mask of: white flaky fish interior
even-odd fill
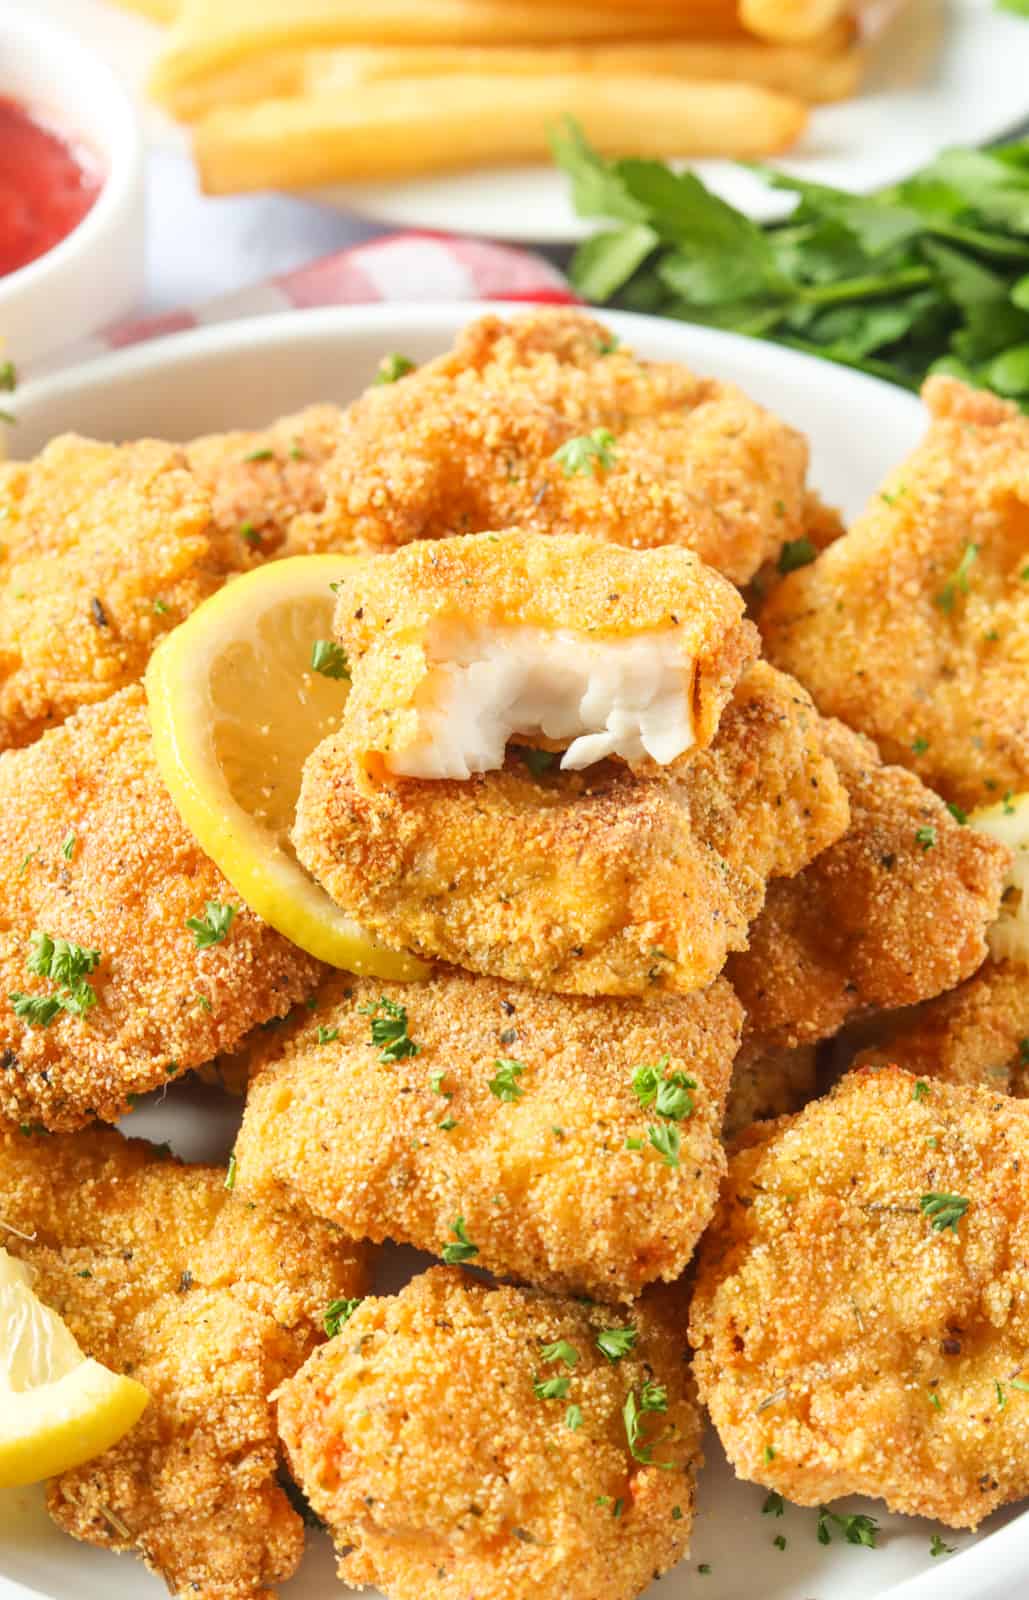
[[[1014,852],[1014,860],[1006,879],[999,919],[989,928],[988,937],[991,954],[996,959],[1029,965],[1029,791],[1008,797],[998,804],[972,812],[969,819],[973,826],[997,839]]]
[[[676,629],[654,630],[628,638],[600,639],[572,631],[522,627],[436,626],[425,647],[430,669],[417,694],[418,733],[406,748],[390,750],[385,762],[396,775],[424,779],[462,779],[503,766],[508,741],[539,736],[567,745],[559,765],[566,770],[578,770],[611,756],[633,763],[649,757],[659,764],[671,763],[694,743],[691,703],[694,666]]]

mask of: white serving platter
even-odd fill
[[[16,397],[19,419],[8,440],[11,453],[30,455],[55,433],[71,429],[110,440],[152,434],[179,440],[210,431],[258,424],[315,400],[349,401],[371,380],[382,353],[397,350],[419,362],[447,348],[457,330],[485,308],[509,312],[523,308],[433,305],[308,311],[209,327],[106,356],[83,367],[26,385]],[[991,1518],[976,1536],[951,1534],[926,1522],[890,1516],[872,1502],[844,1502],[880,1518],[879,1549],[817,1544],[815,1510],[788,1507],[782,1520],[762,1515],[763,1490],[735,1480],[712,1435],[700,1484],[692,1559],[649,1588],[646,1600],[982,1600],[1022,1600],[1029,1581],[1029,1515],[1015,1508]],[[911,395],[876,380],[769,344],[669,321],[615,314],[605,319],[640,355],[685,361],[696,369],[739,384],[806,433],[812,444],[812,482],[827,498],[854,515],[898,458],[915,445],[923,425],[921,406]],[[0,1492],[0,1600],[159,1600],[166,1590],[135,1561],[76,1543],[58,1532],[44,1513],[41,1490]],[[125,1120],[126,1131],[170,1144],[188,1159],[225,1159],[238,1118],[238,1104],[189,1081],[145,1103]],[[312,1533],[302,1573],[281,1588],[282,1600],[329,1600],[344,1593],[334,1578],[331,1549],[325,1536]],[[418,1265],[411,1251],[385,1250],[382,1288],[394,1287]],[[955,1554],[930,1557],[932,1533],[941,1532]],[[782,1553],[771,1542],[781,1532],[789,1542]]]

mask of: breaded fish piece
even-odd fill
[[[895,1511],[936,1518],[954,1527],[974,1527],[996,1507],[1029,1494],[1029,1302],[1026,1261],[1029,1250],[1029,1105],[992,1091],[933,1084],[924,1092],[906,1071],[853,1072],[829,1095],[790,1119],[755,1127],[732,1160],[717,1216],[702,1245],[689,1326],[699,1390],[736,1472],[805,1505],[853,1493],[881,1498]]]
[[[748,949],[730,957],[727,972],[748,1014],[748,1032],[759,1036],[765,1049],[787,1049],[832,1035],[851,1017],[873,1008],[912,1004],[943,992],[972,974],[987,954],[987,930],[997,915],[1010,855],[1003,845],[957,823],[942,801],[912,774],[881,762],[872,743],[834,720],[823,723],[824,745],[847,789],[852,817],[847,833],[796,876],[771,882],[763,910],[751,928]]]
[[[458,779],[502,767],[508,742],[517,735],[561,750],[561,768],[577,770],[614,755],[635,766],[671,763],[695,746],[709,745],[738,678],[758,651],[758,637],[737,590],[686,549],[629,551],[587,538],[549,537],[513,530],[411,545],[341,574],[333,630],[347,654],[352,680],[346,715],[347,745],[375,768],[409,778]]]
[[[771,1047],[760,1035],[750,1033],[745,1036],[733,1065],[723,1127],[723,1138],[728,1141],[753,1122],[767,1120],[800,1110],[816,1093],[817,1054],[814,1045],[802,1045],[792,1048]]]
[[[278,1448],[270,1393],[302,1364],[322,1335],[324,1310],[334,1299],[360,1296],[368,1285],[367,1252],[340,1232],[296,1207],[245,1203],[228,1192],[225,1168],[183,1165],[152,1145],[103,1129],[46,1138],[0,1130],[0,1210],[5,1248],[34,1268],[36,1293],[62,1316],[86,1354],[144,1384],[151,1400],[140,1421],[107,1453],[49,1482],[48,1510],[64,1532],[109,1549],[135,1551],[175,1594],[205,1600],[263,1600],[296,1569],[304,1544],[303,1526],[276,1480]]]
[[[933,377],[922,390],[931,420],[924,442],[896,471],[846,537],[833,543],[814,563],[790,575],[769,599],[759,616],[768,656],[807,685],[820,709],[874,737],[886,759],[914,770],[944,798],[968,809],[1010,791],[1029,788],[1029,585],[1025,577],[1029,552],[1029,420],[1012,405],[945,377]]]
[[[373,387],[346,412],[339,448],[326,470],[327,500],[324,513],[296,522],[290,541],[297,551],[394,547],[408,542],[513,526],[539,532],[580,533],[639,548],[683,543],[736,583],[744,583],[789,540],[804,534],[808,448],[804,438],[730,384],[696,375],[677,363],[640,361],[599,322],[577,310],[540,310],[508,320],[488,315],[465,328],[451,352],[392,384]],[[585,460],[574,466],[582,441],[599,432]]]
[[[117,447],[70,435],[56,439],[30,464],[9,464],[0,471],[0,749],[28,744],[83,705],[100,702],[140,677],[155,643],[223,582],[224,568],[212,534],[210,501],[186,468],[178,448],[151,440]]]
[[[278,1422],[295,1477],[329,1529],[340,1556],[339,1575],[350,1588],[373,1584],[395,1600],[631,1600],[688,1552],[702,1431],[686,1357],[682,1291],[654,1291],[619,1317],[599,1306],[515,1288],[486,1286],[455,1269],[437,1268],[414,1280],[397,1297],[366,1299],[346,1324],[280,1391]]]
[[[346,723],[313,752],[305,767],[293,837],[298,856],[338,904],[393,945],[512,981],[566,993],[623,995],[666,990],[683,993],[707,987],[719,973],[729,950],[745,948],[748,925],[761,909],[768,878],[796,872],[845,830],[849,814],[845,791],[821,746],[820,722],[804,690],[761,661],[741,677],[712,744],[681,765],[648,779],[613,761],[580,772],[538,771],[540,752],[510,753],[505,768],[466,781],[375,780],[347,748]]]
[[[1017,962],[987,960],[971,978],[955,989],[923,1005],[882,1015],[873,1024],[876,1040],[857,1055],[854,1065],[876,1065],[893,1062],[918,1076],[961,1085],[980,1085],[1020,1096],[1029,1095],[1029,968]]]
[[[389,1238],[441,1255],[459,1215],[476,1247],[475,1263],[501,1276],[608,1300],[634,1298],[651,1280],[678,1278],[714,1208],[724,1164],[719,1135],[730,1071],[743,1014],[723,979],[701,994],[654,1002],[546,994],[441,968],[424,983],[383,985],[334,977],[318,993],[315,1012],[260,1036],[237,1152],[239,1192],[260,1198],[298,1193],[312,1209],[358,1237]],[[392,1026],[416,1047],[417,1054],[396,1053],[373,1042]]]
[[[154,758],[143,690],[133,685],[99,705],[84,709],[29,748],[0,755],[0,883],[3,887],[0,951],[0,1118],[64,1130],[121,1116],[132,1097],[238,1043],[251,1026],[284,1013],[315,986],[321,965],[258,920],[195,844],[164,789]],[[100,959],[77,962],[94,996],[45,1018],[63,986],[75,1004],[75,992],[55,966],[56,978],[32,971],[37,933],[73,943]],[[201,949],[186,919],[204,919],[209,901],[236,909],[225,939]]]
[[[209,494],[215,534],[226,566],[233,570],[260,564],[264,560],[282,553],[293,521],[298,515],[319,513],[325,505],[324,466],[339,441],[341,408],[322,403],[281,419],[260,431],[238,431],[201,437],[184,446],[186,462],[205,493]]]

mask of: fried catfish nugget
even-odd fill
[[[345,414],[339,448],[326,470],[327,502],[323,515],[297,520],[290,543],[298,551],[393,547],[413,541],[515,525],[538,532],[583,533],[636,548],[683,543],[735,582],[744,583],[788,541],[805,533],[808,450],[805,438],[727,383],[697,376],[678,363],[640,361],[597,321],[575,310],[534,312],[508,321],[491,315],[468,326],[450,353],[395,383],[373,387]]]
[[[686,1359],[683,1306],[679,1290],[652,1292],[619,1319],[601,1307],[522,1289],[486,1286],[455,1269],[437,1268],[412,1281],[397,1297],[364,1300],[338,1336],[320,1349],[279,1393],[279,1425],[295,1477],[330,1531],[340,1555],[339,1576],[352,1588],[374,1583],[391,1600],[629,1600],[687,1553],[700,1455],[700,1422]]]
[[[724,1167],[719,1135],[731,1066],[743,1016],[728,984],[720,980],[703,994],[654,1002],[546,995],[490,979],[442,969],[424,983],[387,985],[334,978],[319,992],[317,1008],[293,1024],[260,1035],[237,1152],[239,1192],[264,1197],[296,1191],[311,1208],[359,1237],[410,1243],[438,1255],[453,1243],[453,1223],[459,1216],[476,1246],[475,1263],[501,1275],[610,1300],[637,1296],[649,1281],[679,1276],[711,1214]]]
[[[320,404],[283,418],[261,431],[238,431],[201,437],[183,447],[190,470],[210,498],[215,537],[223,561],[230,570],[252,566],[283,551],[295,517],[321,512],[325,502],[324,467],[339,440],[341,412],[335,405]]]
[[[52,442],[33,463],[8,465],[0,471],[0,749],[25,745],[84,705],[101,701],[140,677],[155,643],[223,582],[224,569],[212,535],[210,501],[184,466],[181,450],[153,440],[117,447],[67,435]]]
[[[848,791],[851,816],[849,830],[799,874],[771,882],[763,911],[751,928],[748,949],[730,957],[727,972],[748,1013],[748,1032],[759,1036],[766,1050],[788,1049],[832,1035],[853,1015],[875,1008],[912,1004],[944,992],[973,973],[986,955],[988,929],[997,915],[1010,856],[1003,845],[957,823],[945,805],[912,774],[881,762],[871,742],[829,719],[823,726],[824,743]]]
[[[768,656],[807,685],[820,708],[875,738],[886,758],[912,769],[948,800],[970,809],[998,793],[1029,788],[1029,587],[1025,577],[1029,536],[1029,422],[1014,406],[948,378],[934,377],[922,391],[931,419],[924,443],[897,469],[861,519],[812,564],[790,575],[769,599],[760,616]]]
[[[709,745],[736,681],[757,652],[758,633],[744,617],[740,593],[689,551],[678,548],[632,552],[588,538],[548,537],[512,531],[417,544],[346,571],[338,581],[334,631],[346,652],[352,679],[345,722],[349,748],[397,777],[461,779],[503,766],[507,742],[516,735],[561,750],[561,769],[577,770],[614,755],[634,766],[668,765],[693,747]]]
[[[892,1510],[935,1518],[955,1527],[974,1527],[997,1506],[1029,1494],[1029,1303],[1026,1261],[1029,1250],[1029,1105],[992,1091],[933,1084],[926,1090],[906,1071],[853,1072],[829,1095],[792,1118],[754,1128],[732,1160],[716,1218],[702,1245],[690,1326],[699,1390],[736,1472],[805,1505],[853,1493],[883,1498]]]
[[[4,887],[0,937],[0,1117],[53,1129],[74,1129],[97,1117],[112,1121],[125,1111],[129,1098],[233,1046],[257,1023],[285,1012],[313,988],[323,968],[252,914],[188,834],[162,784],[153,754],[143,690],[133,685],[99,705],[84,709],[30,747],[0,755],[0,880]],[[187,924],[187,918],[204,919],[209,902],[235,910],[225,938],[205,944]]]
[[[819,720],[804,690],[759,661],[744,674],[724,712],[714,742],[679,766],[648,779],[611,760],[582,772],[539,771],[539,752],[510,753],[504,769],[465,781],[375,780],[348,749],[345,725],[314,751],[305,768],[293,837],[298,856],[340,906],[391,943],[477,971],[559,992],[624,995],[663,990],[684,993],[707,987],[720,972],[728,950],[745,948],[748,924],[760,911],[768,878],[796,872],[844,831],[848,817],[846,794],[820,742]]]
[[[0,1207],[6,1248],[34,1268],[36,1292],[64,1318],[86,1354],[146,1385],[151,1401],[138,1424],[111,1450],[49,1483],[48,1506],[58,1526],[79,1539],[117,1550],[133,1550],[178,1594],[209,1600],[266,1600],[270,1586],[289,1577],[301,1559],[303,1527],[276,1481],[277,1443],[270,1393],[302,1364],[318,1341],[327,1304],[363,1294],[368,1282],[366,1250],[301,1208],[245,1203],[227,1191],[225,1168],[182,1165],[153,1146],[106,1129],[44,1138],[0,1131]]]

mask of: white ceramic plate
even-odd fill
[[[814,181],[865,192],[903,177],[948,145],[981,143],[1001,137],[1029,119],[1029,22],[997,10],[994,0],[900,0],[901,14],[877,37],[867,84],[852,102],[817,109],[798,151],[780,163],[784,170]],[[446,230],[506,239],[559,243],[587,236],[597,225],[573,214],[565,179],[551,168],[542,166],[487,170],[408,182],[341,186],[317,191],[311,196],[384,225]],[[50,16],[82,32],[142,98],[146,72],[161,43],[161,31],[103,0],[6,0]],[[696,162],[697,170],[720,194],[762,221],[782,215],[792,202],[731,161]],[[147,121],[151,138],[181,146],[181,135],[162,114],[151,108]],[[888,8],[898,0],[872,0]]]
[[[18,396],[17,453],[33,453],[54,433],[71,428],[110,439],[150,434],[174,438],[264,421],[314,400],[349,401],[370,379],[383,352],[398,350],[419,361],[446,349],[456,331],[482,308],[463,306],[345,308],[297,313],[199,330],[98,360],[86,367],[26,386]],[[977,1537],[944,1534],[961,1553],[930,1558],[931,1524],[884,1515],[879,1505],[846,1502],[879,1517],[883,1533],[877,1550],[816,1543],[816,1512],[789,1507],[781,1521],[761,1514],[763,1491],[735,1481],[712,1437],[700,1487],[692,1560],[647,1590],[647,1600],[899,1600],[1014,1600],[1025,1592],[1023,1575],[1029,1562],[1029,1515],[999,1514]],[[853,514],[921,433],[921,407],[910,395],[867,377],[749,339],[641,317],[613,316],[607,320],[642,355],[683,360],[700,370],[738,383],[807,433],[812,442],[814,483],[829,498]],[[76,1544],[51,1526],[36,1490],[0,1493],[0,1600],[159,1600],[165,1589],[134,1560]],[[126,1130],[171,1144],[190,1160],[224,1157],[233,1135],[239,1105],[199,1086],[180,1084],[163,1099],[153,1097],[126,1120]],[[331,1600],[340,1594],[326,1537],[313,1534],[303,1572],[282,1589],[283,1600]],[[384,1251],[385,1287],[394,1287],[411,1270],[412,1252]],[[783,1554],[771,1542],[780,1531],[789,1541]]]

